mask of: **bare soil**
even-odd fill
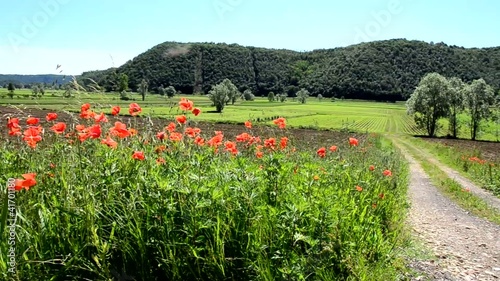
[[[332,131],[325,131],[309,129],[289,129],[281,130],[274,126],[257,125],[252,128],[252,134],[260,136],[262,138],[287,136],[290,140],[290,145],[299,147],[316,149],[322,146],[338,145],[342,143],[347,143],[349,137],[356,137],[361,143],[367,136],[366,134],[352,133],[347,133]],[[170,120],[159,118],[147,118],[127,116],[120,116],[118,117],[108,116],[109,122],[113,123],[119,121],[130,125],[139,130],[149,127],[155,132],[160,130],[175,120]],[[222,131],[226,139],[234,139],[237,135],[248,131],[243,124],[233,124],[202,122],[194,122],[187,125],[200,128],[204,134],[211,135],[216,131]],[[45,120],[47,113],[54,111],[28,108],[20,110],[12,107],[0,106],[0,120],[5,125],[8,117],[15,117],[19,118],[21,123],[30,116],[40,118],[42,125]],[[66,112],[58,112],[57,122],[66,122],[68,125],[80,123],[78,114]],[[0,129],[0,139],[7,136],[7,131],[4,126],[4,129]]]

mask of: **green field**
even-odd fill
[[[192,118],[197,121],[240,123],[250,119],[255,123],[271,124],[271,120],[278,116],[286,117],[289,126],[299,128],[327,129],[348,131],[399,134],[424,135],[425,131],[417,128],[411,116],[406,115],[405,102],[391,103],[383,103],[363,101],[344,101],[338,100],[334,102],[328,99],[320,100],[310,97],[306,104],[301,104],[291,99],[283,103],[279,102],[270,102],[265,98],[259,97],[254,101],[245,101],[239,100],[233,105],[226,106],[222,113],[213,113],[214,109],[206,96],[185,95],[199,106],[205,114]],[[62,92],[49,90],[41,99],[32,99],[29,90],[17,90],[14,99],[8,98],[6,89],[0,89],[0,105],[12,105],[22,107],[30,107],[78,112],[81,104],[87,102],[92,103],[94,108],[108,113],[112,105],[119,105],[126,109],[130,101],[121,101],[117,93],[98,94],[80,93],[69,99],[62,98]],[[146,115],[171,119],[180,113],[177,104],[181,96],[177,96],[170,100],[162,96],[150,94],[146,97],[146,101],[142,102],[139,94],[131,94],[132,98],[141,105]],[[492,122],[486,122],[479,135],[481,140],[498,140],[499,125]],[[466,127],[468,116],[462,116],[463,124],[459,137],[468,138],[470,134]],[[443,126],[438,135],[442,136],[446,135],[447,121],[443,120],[439,123]]]

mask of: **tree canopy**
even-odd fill
[[[325,98],[338,97],[388,101],[407,100],[419,82],[420,78],[431,72],[436,72],[448,77],[456,77],[467,83],[482,78],[496,90],[500,89],[500,47],[479,49],[475,48],[469,49],[456,46],[449,46],[443,43],[431,44],[419,41],[410,41],[402,39],[364,43],[343,48],[314,50],[310,52],[302,52],[241,46],[236,44],[190,43],[165,42],[154,47],[129,61],[119,68],[102,71],[83,73],[81,79],[92,78],[109,91],[123,72],[129,77],[129,87],[135,92],[142,79],[148,79],[152,91],[163,85],[171,85],[185,94],[198,93],[208,93],[212,87],[227,78],[242,92],[248,88],[257,96],[267,96],[271,91],[277,94],[285,92],[292,98],[299,89],[304,88],[313,96],[321,95]]]

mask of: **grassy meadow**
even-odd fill
[[[225,123],[242,123],[248,120],[258,123],[270,125],[277,116],[287,117],[289,127],[354,131],[363,132],[418,135],[425,135],[425,131],[417,128],[411,116],[406,115],[405,102],[391,103],[384,103],[364,101],[340,100],[333,102],[329,99],[319,100],[313,97],[309,98],[306,104],[300,104],[290,98],[285,102],[269,102],[266,97],[258,97],[253,101],[245,101],[239,100],[233,105],[226,106],[222,113],[213,113],[214,109],[207,97],[187,95],[205,113],[192,119],[199,121],[205,121]],[[101,110],[108,114],[112,105],[127,106],[132,101],[121,101],[117,93],[96,94],[92,93],[79,93],[70,99],[62,98],[62,92],[48,90],[44,97],[37,99],[32,99],[30,90],[17,90],[14,99],[7,98],[7,89],[0,89],[0,105],[11,105],[25,107],[33,107],[42,109],[63,110],[78,112],[80,104],[89,102],[95,105],[96,110]],[[139,94],[133,93],[131,97],[142,106],[144,114],[154,117],[173,118],[180,113],[177,105],[181,96],[177,96],[171,99],[153,94],[148,95],[143,103]],[[493,122],[488,121],[483,124],[478,139],[483,140],[498,141],[500,137],[500,125]],[[464,115],[460,117],[462,125],[459,136],[466,139],[471,137],[467,124],[469,117]],[[440,120],[441,129],[437,136],[445,136],[447,132],[447,120]]]

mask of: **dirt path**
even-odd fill
[[[418,271],[422,271],[428,274],[431,280],[500,280],[500,226],[491,223],[473,216],[459,207],[441,194],[432,184],[420,165],[400,143],[396,143],[410,163],[411,180],[409,190],[411,205],[409,220],[415,233],[436,256],[437,261],[416,261],[411,266]],[[426,280],[418,278],[414,280]]]
[[[484,200],[486,203],[500,211],[500,199],[487,190],[481,188],[466,178],[461,175],[457,171],[450,168],[443,164],[432,155],[425,151],[417,147],[412,145],[407,142],[403,142],[406,146],[410,145],[413,150],[417,150],[422,155],[424,155],[428,162],[440,168],[449,178],[454,180],[461,185],[461,186],[470,190],[470,192]]]

